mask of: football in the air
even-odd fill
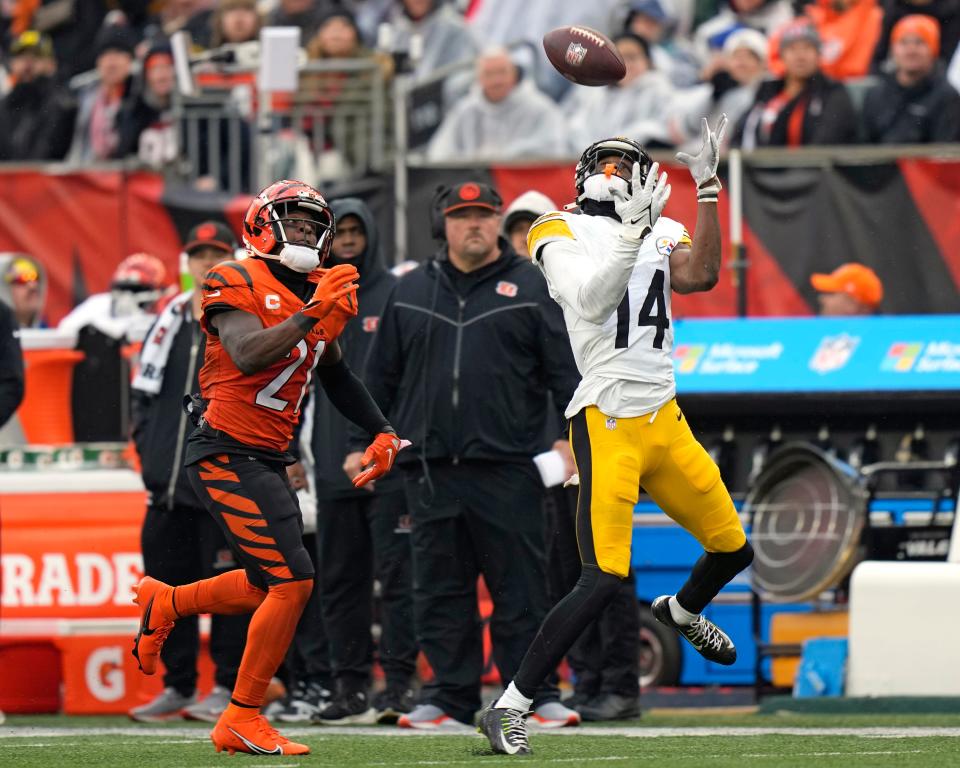
[[[588,86],[600,86],[612,84],[621,80],[626,73],[625,62],[612,41],[604,34],[588,27],[575,25],[556,28],[543,36],[543,47],[550,62],[565,78],[577,84]]]

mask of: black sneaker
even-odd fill
[[[362,724],[375,724],[377,715],[376,710],[370,706],[366,693],[361,691],[353,691],[339,694],[321,711],[311,719],[315,723],[333,725]]]
[[[395,725],[401,716],[413,710],[413,690],[396,687],[388,687],[373,697],[372,705],[376,712],[376,723],[381,724]]]
[[[675,630],[682,636],[706,659],[722,665],[733,665],[737,657],[736,648],[728,636],[712,622],[707,619],[701,614],[688,626],[679,625],[673,620],[669,605],[670,596],[664,595],[655,599],[651,606],[651,611],[656,619],[665,625]]]
[[[525,755],[531,753],[528,739],[525,719],[527,714],[516,709],[494,708],[492,704],[484,708],[478,716],[478,731],[486,736],[494,752],[507,755]]]
[[[641,715],[639,696],[625,696],[614,693],[602,693],[595,696],[577,709],[584,721],[597,722],[638,719]]]
[[[331,701],[331,691],[327,689],[320,683],[316,681],[310,681],[296,687],[291,695],[282,708],[274,714],[274,719],[287,723],[303,723],[310,722],[314,716],[319,714]]]

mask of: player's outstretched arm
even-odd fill
[[[342,297],[357,290],[356,281],[359,275],[355,267],[348,265],[339,265],[325,272],[317,284],[313,297],[303,308],[276,326],[265,329],[259,319],[253,314],[239,310],[228,311],[215,315],[210,322],[217,331],[223,344],[231,358],[241,372],[247,375],[258,372],[286,356],[310,331],[318,323],[329,315]]]
[[[722,249],[717,201],[721,186],[717,173],[721,142],[728,118],[722,115],[715,131],[711,130],[706,119],[702,121],[702,146],[695,156],[681,152],[676,155],[677,160],[687,166],[697,186],[698,207],[697,222],[692,247],[676,247],[670,255],[671,288],[680,294],[708,291],[718,283]]]
[[[209,321],[217,331],[221,341],[234,363],[241,372],[248,375],[258,372],[286,356],[307,334],[317,321],[298,312],[278,325],[265,329],[259,319],[253,314],[239,310],[220,312]]]
[[[638,164],[633,165],[633,195],[628,196],[616,189],[611,190],[617,197],[615,205],[624,227],[614,242],[607,257],[597,265],[585,259],[579,246],[570,234],[568,239],[558,239],[543,246],[540,252],[540,262],[553,292],[558,295],[584,319],[591,323],[602,324],[609,318],[623,298],[643,240],[650,233],[669,197],[670,191],[666,173],[658,175],[658,164],[653,163],[645,183],[641,184]],[[535,242],[537,223],[529,236]],[[545,219],[542,224],[548,228],[552,223]]]

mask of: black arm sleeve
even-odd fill
[[[330,401],[342,415],[365,430],[371,435],[394,431],[363,383],[352,371],[342,358],[338,363],[330,366],[317,366],[317,375]]]
[[[7,305],[0,302],[0,426],[4,425],[19,407],[24,395],[24,373],[22,353],[17,333],[18,327],[12,311]]]

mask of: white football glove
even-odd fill
[[[717,174],[720,156],[720,147],[727,122],[727,116],[723,114],[718,123],[715,131],[711,131],[707,119],[702,118],[702,145],[696,156],[681,152],[676,153],[676,160],[687,166],[698,188],[697,194],[698,202],[717,202],[719,192],[722,188]]]
[[[624,233],[626,238],[638,242],[647,236],[661,214],[670,195],[671,188],[667,183],[666,171],[658,177],[659,165],[654,162],[650,168],[645,182],[641,184],[641,172],[639,163],[633,163],[631,186],[632,191],[630,195],[615,187],[610,187],[610,192],[614,199],[615,209],[622,222],[628,228]]]

